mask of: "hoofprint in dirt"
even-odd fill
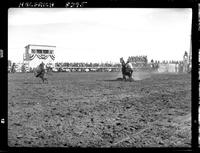
[[[191,76],[188,74],[153,74],[149,77],[145,77],[132,82],[118,81],[116,79],[118,74],[113,72],[83,73],[55,73],[48,77],[48,84],[44,84],[30,74],[17,73],[8,75],[8,146],[13,147],[191,147]]]

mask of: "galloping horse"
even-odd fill
[[[126,76],[128,76],[130,81],[134,80],[133,79],[132,76],[133,70],[133,66],[132,68],[131,62],[130,64],[128,60],[126,64],[125,62],[122,57],[121,59],[120,57],[120,62],[122,65],[122,70],[123,80],[126,80]]]
[[[43,83],[44,83],[45,80],[48,82],[47,78],[44,77],[45,73],[44,64],[43,61],[39,66],[38,65],[34,71],[35,78],[36,77],[38,77],[42,79]]]

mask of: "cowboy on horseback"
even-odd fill
[[[38,77],[42,79],[43,83],[44,83],[45,80],[48,81],[47,78],[44,77],[45,73],[45,70],[44,65],[46,65],[42,62],[43,63],[39,64],[39,67],[38,65],[34,72],[35,77]]]
[[[128,76],[131,82],[132,79],[133,81],[132,75],[133,71],[133,67],[129,60],[127,60],[126,64],[123,58],[120,58],[120,62],[122,65],[122,70],[123,80],[126,80],[126,76]]]

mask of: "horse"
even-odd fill
[[[120,62],[122,65],[122,70],[123,80],[127,81],[125,80],[127,80],[126,77],[127,76],[128,76],[130,81],[134,80],[133,79],[132,76],[133,70],[133,66],[132,68],[131,62],[130,64],[128,60],[126,64],[125,62],[122,57],[121,59],[120,57]]]
[[[35,78],[36,77],[38,77],[42,79],[43,83],[45,82],[43,81],[47,81],[48,82],[47,78],[44,77],[45,73],[46,73],[44,67],[44,63],[42,62],[39,66],[38,65],[34,71]]]

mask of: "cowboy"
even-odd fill
[[[42,62],[36,69],[34,73],[35,75],[35,77],[37,77],[41,78],[44,83],[44,80],[48,81],[47,80],[47,78],[44,78],[45,71],[44,66],[45,64]]]
[[[129,58],[126,63],[126,71],[133,73],[131,72],[133,72],[133,68],[132,63],[131,65]]]
[[[122,57],[121,59],[120,57],[120,62],[122,65],[122,71],[123,79],[126,80],[126,75],[130,78],[128,79],[132,79],[133,67],[129,60],[127,60],[126,64],[125,62]]]
[[[36,77],[38,77],[44,73],[45,71],[44,67],[44,63],[42,63],[44,62],[40,63],[38,67],[36,69]]]

